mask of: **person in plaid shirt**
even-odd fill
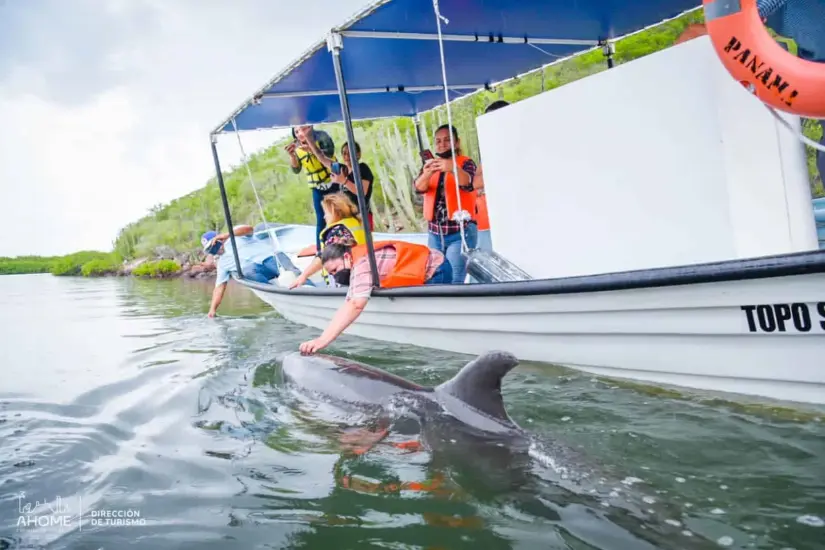
[[[473,160],[461,154],[461,144],[456,128],[448,125],[441,125],[435,132],[435,153],[438,158],[427,160],[414,184],[416,192],[424,195],[424,217],[428,221],[429,247],[442,252],[451,263],[453,271],[452,284],[462,284],[466,276],[466,261],[462,256],[461,225],[463,223],[466,243],[469,249],[477,248],[478,238],[478,229],[476,219],[476,189],[483,184],[483,180],[475,181],[476,164]],[[453,217],[460,210],[466,211],[470,218],[457,222]],[[459,182],[457,191],[453,167],[457,168]],[[451,129],[456,155],[452,153],[450,136]]]
[[[356,320],[366,306],[374,286],[371,268],[365,245],[352,247],[341,244],[330,244],[324,248],[321,257],[324,269],[340,284],[349,286],[345,302],[334,315],[330,323],[320,337],[301,344],[299,349],[303,353],[313,353],[329,345]],[[439,284],[449,284],[452,279],[452,266],[442,253],[422,245],[400,241],[382,241],[374,243],[376,264],[381,287],[388,288],[404,286]]]

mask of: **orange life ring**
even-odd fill
[[[703,0],[707,30],[716,52],[725,67],[734,78],[752,91],[761,101],[778,110],[809,118],[825,118],[825,64],[801,59],[783,49],[767,31],[758,10],[757,0],[741,0],[737,2],[728,2],[724,0]]]

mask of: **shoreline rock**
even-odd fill
[[[209,260],[201,262],[191,263],[189,255],[174,255],[169,250],[161,249],[157,249],[155,258],[147,257],[138,258],[121,266],[115,273],[110,274],[110,276],[126,277],[130,276],[142,279],[164,279],[183,278],[203,280],[216,277],[216,267],[213,261]],[[169,260],[173,261],[180,266],[179,270],[175,272],[160,273],[153,275],[135,275],[134,272],[137,268],[149,262],[156,262],[163,260]]]

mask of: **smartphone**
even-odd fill
[[[429,160],[432,160],[434,157],[433,153],[428,149],[423,151],[420,154],[422,161],[425,162]]]
[[[343,170],[342,171],[342,167],[341,163],[337,162],[333,162],[331,165],[331,172],[337,175],[341,175]]]
[[[222,245],[223,247],[223,241],[217,240],[216,240],[209,249],[206,250],[205,253],[211,255],[216,255],[219,251],[221,247]]]

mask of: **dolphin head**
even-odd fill
[[[282,377],[284,381],[311,393],[322,394],[335,400],[355,405],[374,406],[384,405],[398,394],[409,392],[432,392],[431,388],[424,387],[382,370],[340,357],[324,355],[303,355],[296,352],[285,356],[282,365]]]

